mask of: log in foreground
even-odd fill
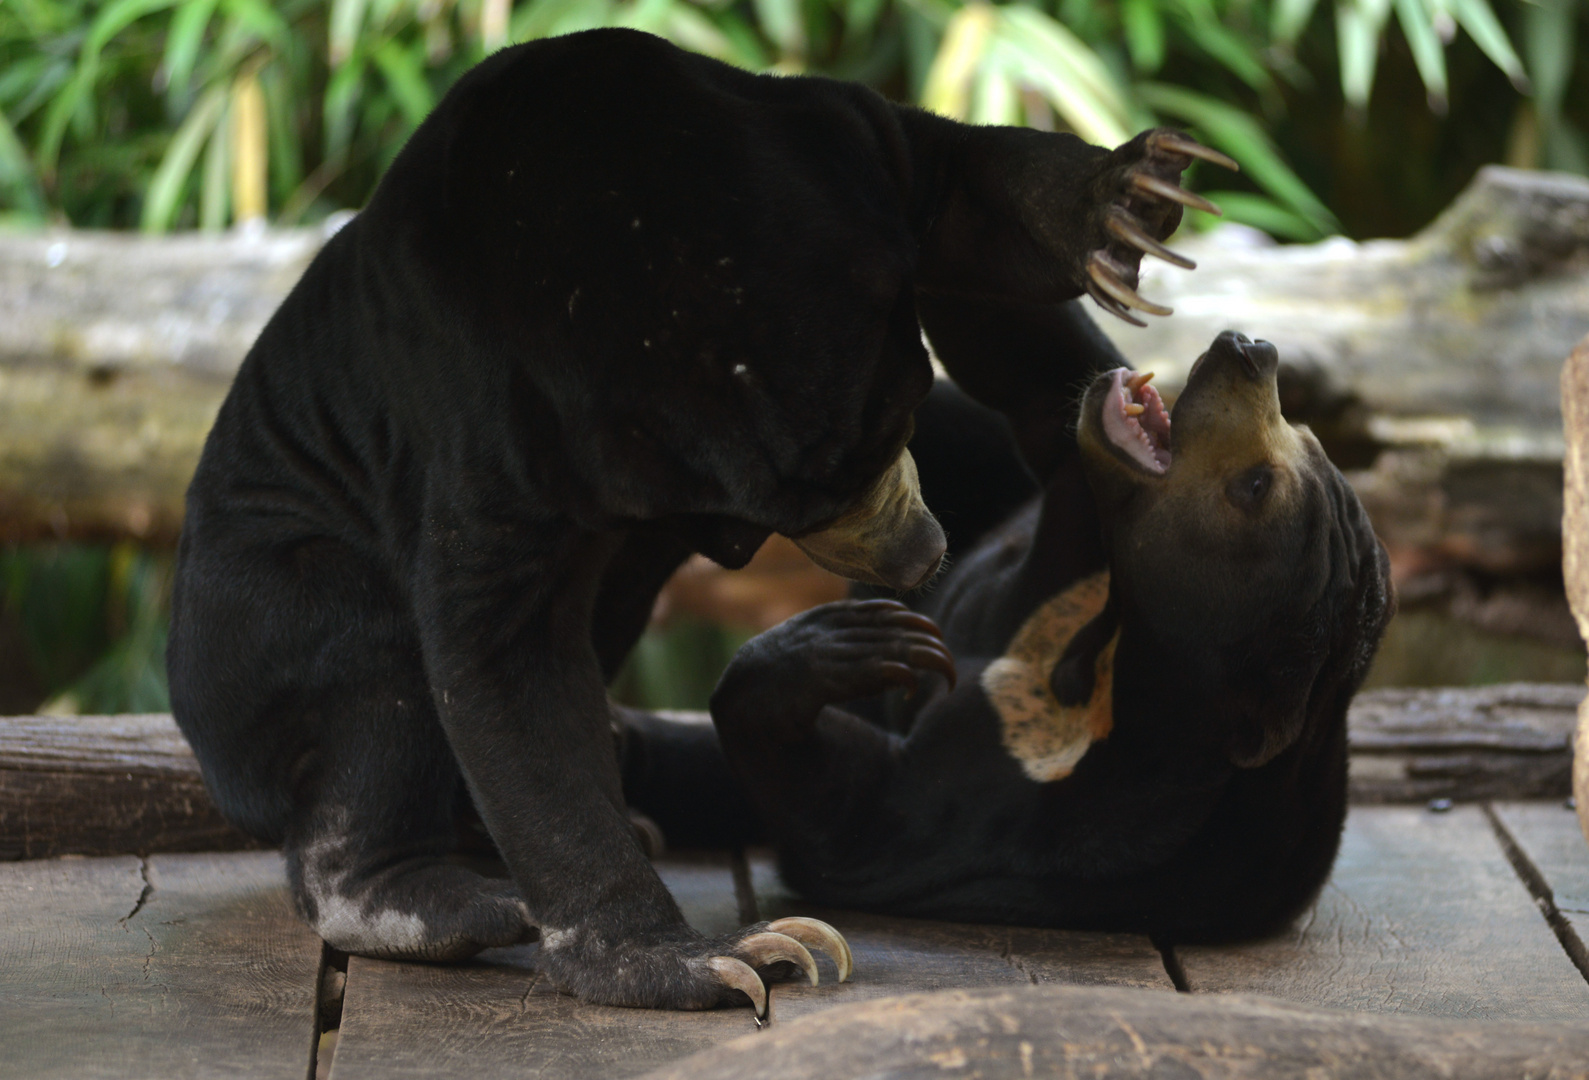
[[[950,990],[882,999],[801,1018],[697,1054],[646,1076],[645,1080],[741,1080],[749,1076],[777,1076],[782,1080],[842,1080],[846,1078],[972,1076],[993,1080],[1033,1076],[1103,1078],[1145,1077],[1266,1078],[1345,1076],[1365,1078],[1589,1077],[1589,1029],[1579,1025],[1449,1020],[1348,1012],[1294,1005],[1251,995],[1191,995],[1116,988],[1037,986],[1006,989]]]
[[[197,761],[168,714],[133,716],[0,717],[0,861],[71,854],[98,855],[235,849],[255,845],[221,818],[202,783]],[[1401,689],[1369,691],[1358,696],[1348,717],[1352,801],[1359,803],[1405,803],[1440,798],[1463,800],[1563,797],[1569,792],[1572,730],[1583,687],[1572,684],[1515,684],[1491,687],[1424,690]],[[674,715],[709,722],[704,713]]]

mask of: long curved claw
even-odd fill
[[[1196,263],[1166,247],[1137,226],[1129,213],[1115,206],[1111,210],[1105,226],[1115,237],[1145,253],[1187,270],[1196,270]]]
[[[1166,316],[1173,314],[1173,309],[1148,301],[1123,283],[1111,269],[1099,252],[1094,252],[1089,259],[1087,271],[1094,284],[1122,306],[1137,309],[1153,315]]]
[[[767,991],[760,978],[752,968],[743,961],[734,957],[718,956],[710,959],[707,964],[725,986],[743,992],[750,998],[758,1021],[765,1019],[767,1014]]]
[[[1130,324],[1139,327],[1146,327],[1147,323],[1130,314],[1128,310],[1119,304],[1102,291],[1099,287],[1089,280],[1085,285],[1088,293],[1102,309]]]
[[[818,968],[813,957],[800,941],[789,935],[769,930],[751,935],[741,941],[736,951],[744,961],[757,968],[780,962],[792,962],[802,969],[812,986],[817,986],[819,982]]]
[[[833,959],[838,970],[838,979],[840,983],[847,981],[853,969],[853,955],[847,941],[834,927],[821,920],[795,916],[777,920],[769,924],[768,930],[795,939],[804,945],[822,951]]]
[[[957,686],[957,673],[953,659],[947,650],[918,645],[912,645],[909,650],[909,662],[912,667],[937,672],[945,677],[951,691]]]
[[[1144,173],[1136,173],[1131,176],[1130,183],[1141,193],[1158,197],[1218,216],[1222,216],[1222,211],[1212,202],[1175,184]]]
[[[1149,148],[1160,149],[1206,161],[1234,171],[1240,172],[1239,164],[1229,157],[1217,151],[1202,145],[1189,137],[1175,132],[1159,131],[1150,136],[1148,140]]]

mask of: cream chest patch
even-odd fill
[[[1099,653],[1096,663],[1094,689],[1090,701],[1073,707],[1060,704],[1048,683],[1051,671],[1075,634],[1102,610],[1108,597],[1109,573],[1101,570],[1048,601],[1027,620],[1014,637],[1006,654],[986,667],[979,681],[1002,722],[1002,746],[1020,763],[1027,776],[1038,783],[1066,778],[1093,742],[1106,736],[1112,727],[1112,667],[1118,632]]]

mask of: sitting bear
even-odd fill
[[[239,370],[192,479],[177,566],[168,661],[173,710],[223,814],[250,834],[283,845],[293,896],[310,924],[334,947],[368,956],[446,960],[540,935],[540,966],[563,989],[597,1003],[694,1008],[766,998],[758,970],[816,969],[806,945],[843,955],[843,941],[822,923],[786,921],[708,940],[689,928],[637,842],[626,814],[605,686],[644,626],[660,585],[692,551],[737,568],[774,532],[794,538],[818,560],[856,579],[908,590],[936,571],[944,537],[918,496],[906,443],[932,374],[918,319],[956,326],[967,297],[992,296],[1063,308],[1089,293],[1114,314],[1160,310],[1133,292],[1140,255],[1154,253],[1195,199],[1176,182],[1195,157],[1221,158],[1171,131],[1148,132],[1110,152],[1064,134],[957,124],[838,81],[751,75],[632,31],[587,32],[503,50],[465,75],[407,142],[362,213],[327,244],[263,331]],[[459,803],[474,804],[512,877],[491,880],[449,861]],[[977,356],[948,344],[939,350],[951,371],[974,383]]]
[[[1169,940],[1216,940],[1258,935],[1281,927],[1311,901],[1330,872],[1346,810],[1346,714],[1393,609],[1386,556],[1357,498],[1310,432],[1281,418],[1274,346],[1225,332],[1197,362],[1171,413],[1145,376],[1117,366],[1090,379],[1075,419],[1055,378],[1041,378],[1009,416],[1003,462],[996,455],[998,418],[944,386],[924,410],[917,438],[925,491],[967,551],[916,610],[879,598],[816,607],[754,639],[733,659],[710,703],[728,768],[778,848],[786,882],[818,903],[945,919],[1147,932]],[[1018,310],[983,325],[990,348],[1021,340]],[[1020,456],[1042,480],[1040,497],[994,524],[1022,492]],[[900,715],[883,715],[872,698],[895,684],[917,689]],[[1093,346],[1081,358],[1108,361],[1113,350]]]

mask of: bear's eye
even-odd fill
[[[1245,509],[1255,509],[1262,505],[1273,485],[1273,469],[1269,464],[1265,463],[1250,468],[1236,475],[1227,485],[1227,497],[1236,505]]]

